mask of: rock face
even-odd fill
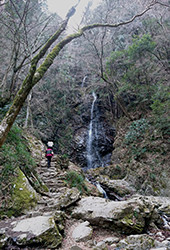
[[[85,105],[84,109],[82,109],[82,126],[79,122],[77,129],[75,131],[73,139],[73,151],[72,158],[82,167],[87,167],[88,163],[88,155],[87,157],[89,135],[90,133],[91,139],[90,151],[90,156],[92,160],[91,165],[92,169],[100,166],[104,166],[110,162],[111,154],[113,150],[113,145],[115,134],[115,129],[110,125],[105,116],[105,112],[106,111],[102,110],[102,105],[103,106],[97,96],[95,98],[95,102],[90,95],[89,99],[87,99],[91,101]],[[89,132],[90,128],[92,130]]]
[[[61,243],[62,239],[62,237],[59,232],[56,224],[53,217],[48,215],[40,216],[30,218],[26,218],[22,220],[20,218],[19,222],[17,219],[11,220],[5,222],[1,222],[1,227],[5,228],[5,237],[7,242],[7,239],[12,239],[13,244],[15,244],[21,246],[28,246],[35,245],[39,243],[40,243],[42,247],[46,247],[47,246],[52,249],[54,249]],[[4,241],[4,239],[1,239],[1,245]]]
[[[161,220],[160,216],[156,207],[159,206],[163,206],[164,201],[162,200],[160,204],[158,202],[154,203],[151,199],[147,199],[147,197],[140,196],[136,196],[126,201],[122,201],[118,202],[114,201],[109,201],[105,199],[97,197],[89,197],[81,199],[78,203],[77,207],[73,209],[72,216],[79,219],[88,220],[92,225],[96,225],[113,230],[118,230],[121,232],[129,234],[134,233],[141,233],[148,225],[151,220],[158,222],[158,220]],[[166,203],[170,205],[170,199],[167,198]],[[165,205],[167,208],[167,204]]]

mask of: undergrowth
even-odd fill
[[[72,189],[72,187],[76,187],[80,192],[81,193],[86,192],[88,191],[87,186],[86,186],[84,177],[76,172],[77,171],[69,171],[67,174],[66,178],[66,182]]]

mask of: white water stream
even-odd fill
[[[83,88],[87,78],[87,77],[86,75],[83,79],[81,86]]]
[[[87,145],[87,168],[89,168],[87,169],[92,168],[92,149],[93,133],[93,116],[94,106],[97,99],[97,97],[95,93],[93,91],[92,96],[93,94],[93,102],[91,108],[91,118],[89,128],[88,134]]]

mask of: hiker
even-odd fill
[[[53,148],[53,142],[48,142],[47,145],[48,146],[45,153],[45,157],[47,158],[48,168],[51,166],[51,160],[54,154],[53,151],[52,146]]]

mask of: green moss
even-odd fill
[[[24,238],[21,240],[19,242],[21,246],[31,246],[35,247],[37,245],[43,247],[44,250],[44,248],[53,249],[57,249],[57,247],[61,244],[62,240],[62,237],[56,225],[55,226],[46,231],[40,235],[34,237],[29,240],[26,238]],[[54,224],[53,220],[52,222],[51,220],[51,224]]]
[[[141,222],[139,218],[138,221],[136,217],[135,219],[135,216],[131,214],[127,214],[129,215],[124,216],[122,220],[121,221],[125,226],[129,228],[129,231],[141,233],[142,232],[144,227],[144,223],[141,217]]]
[[[60,245],[62,241],[62,237],[60,233],[59,232],[57,225],[54,223],[54,219],[52,218],[48,219],[50,220],[49,223],[50,223],[52,227],[48,230],[41,234],[42,235],[36,236],[34,237],[29,240],[27,240],[27,238],[20,240],[20,244],[23,246],[25,245],[30,246],[34,246],[39,245],[44,248],[45,247],[47,247],[49,249],[55,249]]]
[[[5,249],[2,247],[4,247],[6,240],[6,235],[4,233],[0,233],[0,249]]]
[[[62,241],[62,237],[56,225],[55,226],[54,228],[50,229],[42,234],[39,238],[37,238],[36,242],[38,243],[40,242],[43,247],[47,247],[51,249],[55,249],[60,245]]]
[[[13,211],[19,213],[24,210],[35,206],[37,199],[35,191],[30,187],[30,189],[29,190],[27,180],[26,178],[22,171],[18,168],[17,173],[18,171],[18,174],[14,182],[13,183],[13,190],[12,197],[13,207]]]

